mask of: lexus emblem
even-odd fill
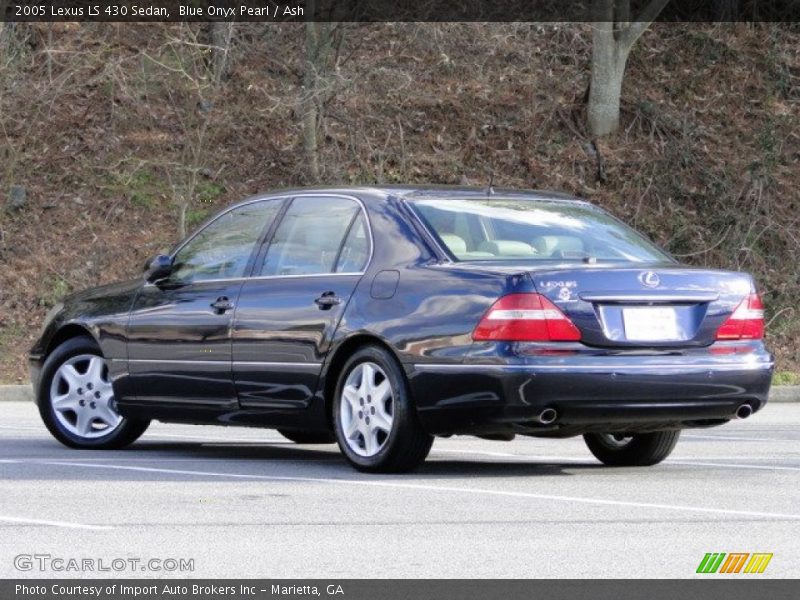
[[[653,288],[658,286],[660,283],[660,277],[654,272],[650,271],[646,271],[641,273],[638,277],[639,280],[644,286]]]

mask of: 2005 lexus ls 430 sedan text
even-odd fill
[[[304,189],[257,196],[223,211],[166,255],[155,257],[141,278],[72,295],[51,311],[30,357],[37,402],[43,421],[58,441],[75,448],[121,448],[139,438],[151,420],[269,427],[298,443],[336,443],[357,470],[389,472],[410,470],[425,460],[435,436],[466,434],[507,441],[516,434],[555,438],[583,435],[590,451],[606,465],[654,465],[669,455],[684,428],[715,426],[760,410],[767,400],[774,360],[763,344],[763,306],[749,274],[684,266],[615,218],[589,203],[553,193],[400,186],[376,188]]]

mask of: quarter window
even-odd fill
[[[342,198],[322,197],[301,197],[294,199],[275,232],[260,272],[261,276],[276,276],[322,274],[337,271],[349,270],[350,265],[343,256],[342,248],[346,235],[349,242],[357,216],[361,214],[359,205],[354,201]],[[354,237],[350,254],[357,260],[357,252],[358,240]]]
[[[229,211],[210,223],[177,252],[174,258],[174,266],[171,280],[182,283],[186,283],[217,279],[226,279],[243,277],[254,248],[263,232],[274,220],[281,205],[280,201],[273,200],[251,203]]]
[[[336,266],[336,272],[353,273],[360,272],[365,268],[369,253],[369,243],[368,233],[365,220],[363,213],[359,212],[355,219],[352,223],[348,234],[342,247]]]

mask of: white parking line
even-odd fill
[[[737,469],[752,469],[759,470],[782,471],[800,471],[800,467],[774,465],[758,465],[736,464],[730,464],[699,461],[669,460],[664,463],[667,464],[676,464],[694,466],[713,467],[717,467]]]
[[[109,530],[114,528],[112,526],[84,524],[80,523],[60,521],[54,521],[28,518],[5,516],[0,515],[0,522],[40,525],[50,526],[73,529],[104,530]]]
[[[270,481],[287,481],[332,484],[420,491],[443,492],[476,495],[496,496],[603,506],[622,506],[635,508],[669,510],[682,512],[753,517],[787,520],[800,520],[800,514],[775,513],[769,512],[655,503],[543,494],[465,487],[418,484],[373,480],[360,480],[313,477],[265,475],[257,475],[233,473],[131,466],[127,465],[96,464],[73,462],[38,462],[37,464],[83,468],[104,469],[201,477],[213,477]]]
[[[782,438],[771,438],[751,437],[728,435],[730,436],[718,435],[682,434],[681,439],[700,439],[711,440],[734,441],[763,442],[792,442],[796,443],[800,442],[800,439]]]

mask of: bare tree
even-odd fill
[[[212,69],[215,82],[221,82],[227,79],[230,65],[229,54],[234,31],[234,23],[218,21],[210,24],[211,31]]]
[[[593,33],[591,77],[588,108],[588,120],[591,133],[595,136],[607,135],[617,130],[619,125],[621,89],[627,60],[631,49],[638,39],[657,16],[669,0],[651,0],[636,19],[631,22],[630,7],[630,0],[595,0],[595,17],[598,21],[593,24]]]
[[[222,87],[214,71],[215,65],[207,60],[208,52],[215,50],[211,45],[202,43],[203,30],[195,24],[185,24],[169,29],[167,41],[161,49],[159,56],[150,56],[146,51],[141,54],[147,61],[159,67],[159,77],[173,77],[176,83],[165,88],[174,121],[180,132],[180,156],[176,162],[164,164],[165,173],[178,209],[178,234],[182,239],[188,233],[188,213],[197,202],[202,173],[210,171],[208,165],[213,156],[210,141],[215,130],[225,126],[221,119],[224,112],[217,104],[223,100]],[[164,61],[161,57],[167,57],[169,61]]]
[[[320,178],[317,133],[320,115],[320,95],[326,78],[328,57],[332,43],[331,23],[318,23],[309,21],[305,25],[305,46],[306,52],[301,103],[301,108],[303,128],[303,144],[308,166],[308,174],[313,182],[318,182]]]
[[[318,147],[318,133],[322,117],[322,108],[332,93],[332,67],[343,38],[343,29],[335,23],[306,21],[305,26],[305,59],[301,103],[301,115],[303,127],[303,144],[308,166],[308,176],[315,184],[320,178]],[[313,2],[309,2],[310,8],[309,12],[313,15]]]

